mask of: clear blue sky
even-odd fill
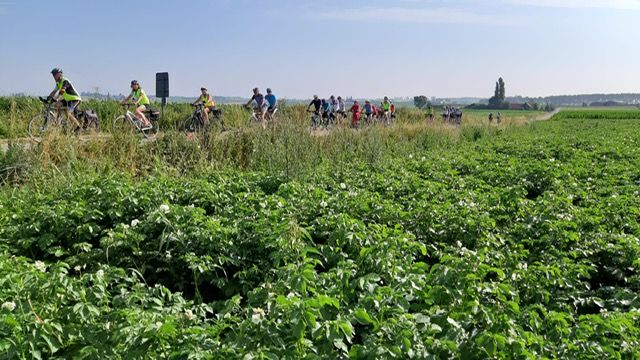
[[[305,98],[317,93],[324,97],[331,93],[363,97],[428,95],[442,97],[489,96],[499,75],[506,79],[508,95],[544,95],[607,92],[640,92],[640,0],[322,0],[193,0],[189,1],[147,0],[0,0],[0,94],[18,93],[43,94],[54,88],[50,68],[61,67],[80,91],[89,91],[98,86],[101,92],[126,93],[131,79],[138,79],[149,94],[155,92],[155,72],[169,71],[172,95],[197,95],[202,84],[208,87],[217,95],[249,95],[253,87],[272,87],[280,97]]]

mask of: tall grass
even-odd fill
[[[162,131],[154,141],[146,141],[136,134],[126,133],[111,134],[108,120],[118,115],[122,110],[116,102],[89,100],[85,106],[96,110],[102,120],[102,127],[106,136],[76,137],[50,132],[39,144],[32,144],[25,152],[29,154],[30,171],[20,175],[39,181],[49,181],[53,177],[74,177],[86,174],[119,171],[141,178],[156,172],[170,173],[179,176],[207,169],[238,169],[265,172],[290,179],[306,177],[322,166],[332,167],[337,173],[356,162],[373,168],[386,161],[392,161],[396,158],[425,151],[442,151],[462,143],[479,141],[495,136],[517,124],[522,124],[531,120],[532,113],[507,115],[501,125],[489,124],[486,118],[488,112],[478,111],[466,112],[462,127],[445,124],[438,120],[428,124],[425,112],[417,109],[399,108],[397,122],[389,128],[379,125],[358,129],[348,128],[348,121],[328,131],[309,131],[309,116],[304,106],[281,106],[277,121],[264,130],[257,124],[248,124],[249,111],[237,105],[223,105],[225,129],[216,128],[204,134],[187,134],[177,131],[182,121],[191,114],[192,108],[187,104],[169,104],[160,127]],[[26,98],[0,98],[0,113],[7,115],[6,135],[17,137],[24,136],[28,119],[39,112],[42,106],[37,100]]]

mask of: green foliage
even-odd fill
[[[415,96],[414,99],[414,106],[419,109],[423,109],[429,106],[429,100],[426,96],[422,95],[423,96]]]
[[[564,110],[554,116],[554,119],[576,119],[583,120],[581,119],[622,120],[640,119],[640,111],[635,109],[627,109],[625,110]]]
[[[472,126],[461,130],[459,142],[437,141],[434,133],[336,131],[320,141],[287,126],[260,133],[238,132],[231,142],[284,157],[280,159],[257,155],[247,160],[250,165],[223,171],[207,168],[205,159],[191,156],[203,144],[174,136],[151,146],[164,168],[185,170],[141,177],[108,168],[75,176],[32,181],[0,192],[0,358],[149,358],[386,359],[391,358],[440,359],[536,359],[547,358],[580,359],[638,358],[640,345],[640,261],[639,130],[636,120],[555,120],[508,130]],[[318,152],[303,153],[306,146]]]

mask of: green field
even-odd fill
[[[549,121],[530,121],[541,113],[506,112],[503,125],[487,124],[485,111],[469,112],[462,127],[426,123],[421,112],[405,109],[398,125],[357,130],[338,128],[321,135],[309,132],[302,107],[286,108],[279,122],[265,131],[244,124],[244,110],[229,108],[232,130],[193,139],[172,130],[148,144],[131,135],[88,140],[54,136],[29,149],[13,144],[0,160],[0,358],[112,359],[393,359],[631,359],[640,357],[640,125],[640,117],[599,112],[583,117],[562,112]],[[2,99],[6,138],[22,136],[24,122],[37,108],[18,108],[15,99]],[[169,123],[188,113],[189,108],[172,108]],[[110,116],[109,103],[100,115]]]

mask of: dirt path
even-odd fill
[[[549,120],[554,116],[559,113],[562,109],[558,108],[552,112],[543,114],[538,116],[533,120],[537,121],[544,121]]]

